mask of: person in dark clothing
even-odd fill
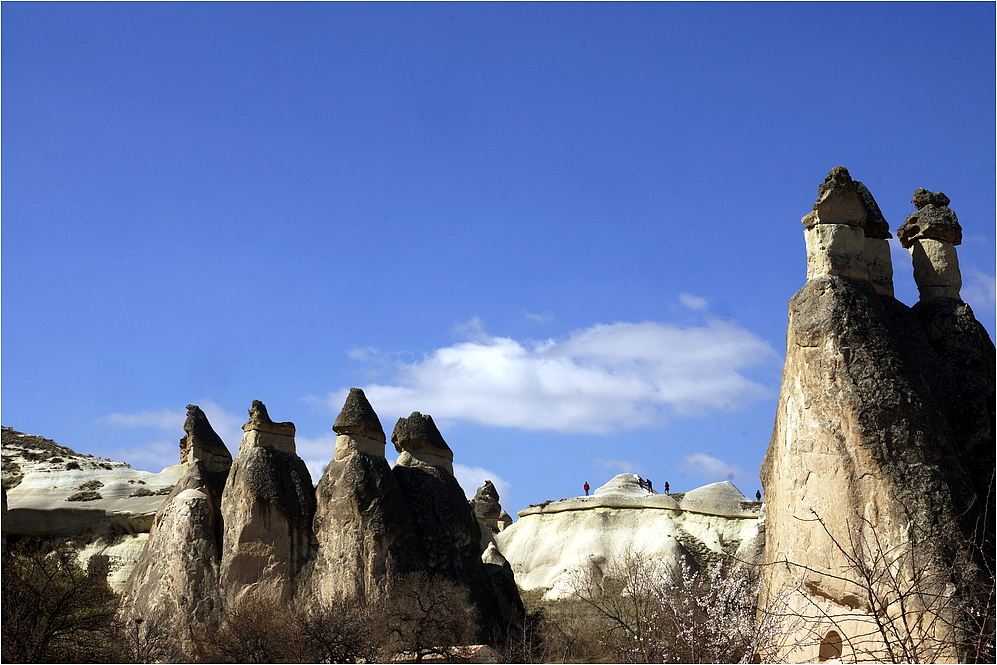
[[[669,493],[670,490],[669,483],[666,481],[664,485],[664,490],[666,494]]]
[[[588,482],[586,481],[583,486],[584,492],[585,490],[585,495],[588,496],[589,494],[590,487]]]
[[[762,496],[760,490],[759,490],[757,491],[756,492],[756,500],[760,502],[762,498]]]
[[[646,479],[645,481],[646,485],[646,488],[649,493],[653,491],[652,485],[652,481],[650,479]]]

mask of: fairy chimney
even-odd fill
[[[938,298],[950,298],[959,299],[962,282],[955,245],[961,244],[962,230],[955,213],[948,206],[950,200],[943,192],[931,192],[922,188],[916,190],[912,202],[917,210],[910,214],[898,231],[900,242],[911,253],[915,279],[922,301]]]

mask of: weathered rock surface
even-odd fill
[[[400,455],[395,465],[408,466],[434,466],[446,469],[448,473],[453,474],[452,462],[453,454],[430,416],[414,412],[407,418],[400,418],[395,426],[391,439],[397,451]]]
[[[337,456],[329,464],[317,486],[317,503],[313,525],[317,547],[314,560],[310,565],[303,585],[319,600],[376,593],[390,599],[393,584],[409,573],[424,572],[432,578],[445,578],[466,587],[479,614],[479,639],[493,643],[512,615],[521,616],[522,605],[500,605],[495,588],[507,597],[509,588],[503,585],[500,571],[489,569],[481,559],[481,533],[475,514],[451,471],[453,454],[430,417],[415,413],[407,419],[400,419],[392,438],[401,456],[392,470],[382,455],[359,446],[341,447],[337,438]],[[353,389],[334,427],[338,435],[362,436],[371,441],[381,433],[379,421],[361,390]]]
[[[333,428],[337,433],[336,456],[328,465],[316,488],[317,500],[313,528],[317,544],[315,559],[310,567],[305,584],[321,603],[337,597],[376,597],[385,593],[388,580],[399,575],[399,562],[392,550],[419,551],[410,506],[384,456],[384,434],[377,417],[362,390],[353,388]],[[363,445],[363,441],[376,441],[380,437],[380,450]],[[342,438],[348,438],[350,445],[341,445]]]
[[[257,400],[253,402],[240,447],[227,478],[221,502],[223,531],[220,579],[227,606],[234,607],[254,597],[289,602],[294,598],[298,574],[310,557],[312,541],[311,525],[315,510],[315,493],[307,467],[295,452],[293,423],[275,423],[269,418],[265,406]]]
[[[498,548],[510,564],[519,586],[524,589],[546,589],[544,598],[553,600],[571,595],[573,574],[579,570],[594,570],[600,577],[630,550],[642,553],[648,557],[676,563],[684,559],[691,562],[710,563],[726,554],[748,561],[756,561],[762,513],[760,503],[748,500],[729,482],[711,484],[684,494],[660,495],[642,490],[633,474],[620,474],[589,496],[575,497],[533,506],[520,512],[518,521],[494,537]]]
[[[503,510],[499,501],[499,494],[491,480],[486,480],[484,485],[478,489],[471,503],[482,533],[482,552],[486,549],[489,543],[493,542],[493,535],[505,529],[513,523],[512,518]]]
[[[333,426],[333,430],[337,433],[335,459],[340,460],[345,458],[354,450],[384,458],[386,437],[378,418],[362,390],[358,388],[351,388],[343,408]]]
[[[851,572],[835,541],[848,549],[856,537],[877,538],[899,552],[915,533],[930,544],[919,546],[916,568],[927,574],[945,575],[944,560],[966,542],[993,542],[993,525],[977,531],[986,506],[993,506],[994,346],[966,304],[953,299],[929,300],[912,309],[874,289],[870,282],[840,274],[808,276],[808,281],[790,301],[786,359],[774,432],[762,469],[767,511],[765,563],[787,560],[809,568],[777,565],[766,567],[766,597],[778,589],[799,587],[817,623],[824,610],[838,621],[846,643],[869,631],[867,609],[861,588],[848,581]],[[818,656],[816,644],[811,653],[803,651],[790,658],[805,659]],[[938,652],[928,658],[957,658],[959,654]],[[913,234],[901,228],[901,240],[907,243]],[[856,648],[878,649],[874,643]]]
[[[4,427],[2,431],[3,482],[8,491],[9,510],[4,524],[8,534],[37,536],[74,534],[86,529],[109,536],[113,533],[147,533],[152,525],[155,514],[183,473],[182,466],[170,467],[157,474],[134,469],[128,464],[79,454],[48,439],[23,433]]]
[[[154,626],[181,640],[176,646],[182,646],[191,634],[218,621],[222,611],[222,597],[219,579],[222,548],[222,524],[221,511],[222,495],[232,458],[200,408],[190,404],[184,427],[186,436],[180,441],[183,475],[156,515],[155,522],[122,595],[122,615],[129,621],[139,620],[142,631]]]
[[[931,192],[923,188],[916,190],[911,201],[917,210],[908,216],[898,231],[898,237],[904,247],[909,248],[915,239],[928,238],[944,241],[956,246],[962,243],[962,229],[955,212],[949,208],[950,199],[941,192]]]
[[[807,279],[837,275],[870,281],[878,293],[893,296],[892,259],[887,240],[890,236],[888,224],[870,191],[862,182],[853,180],[847,170],[840,166],[832,169],[818,189],[818,198],[812,211],[803,218],[808,264]]]

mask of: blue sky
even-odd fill
[[[275,419],[296,422],[299,450],[316,477],[332,454],[332,424],[349,386],[364,387],[386,430],[414,409],[434,415],[453,450],[463,484],[494,478],[511,512],[632,470],[679,491],[727,478],[752,495],[773,422],[782,362],[788,299],[806,280],[802,225],[827,170],[841,164],[870,188],[894,231],[910,211],[915,188],[946,192],[963,225],[963,296],[994,334],[994,3],[485,4],[2,3],[2,424],[153,471],[176,462],[185,404],[200,403],[234,453],[251,399],[263,399]],[[916,303],[908,256],[895,246],[897,298]]]

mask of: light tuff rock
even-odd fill
[[[294,423],[275,423],[271,421],[262,402],[255,400],[249,412],[249,421],[243,426],[244,436],[238,453],[230,469],[221,500],[221,515],[223,527],[220,581],[226,606],[235,607],[254,598],[265,598],[288,603],[294,598],[298,573],[310,557],[312,542],[311,524],[315,511],[315,493],[307,467],[294,451]]]
[[[992,546],[979,548],[956,580],[947,566],[952,554],[968,545],[993,542],[993,522],[981,519],[993,500],[994,346],[966,304],[950,298],[923,301],[912,309],[877,291],[868,281],[840,274],[813,275],[790,301],[786,358],[775,427],[761,472],[766,494],[765,569],[761,605],[781,591],[791,591],[791,604],[809,618],[804,630],[827,625],[832,619],[850,651],[842,659],[876,654],[883,646],[870,631],[868,594],[845,554],[856,555],[856,539],[888,545],[890,553],[914,548],[911,571],[960,584],[971,583],[976,571],[993,570]],[[927,659],[961,659],[963,655],[946,634]],[[800,662],[818,658],[818,643],[787,656]],[[916,205],[941,205],[941,196],[915,195]],[[928,617],[939,608],[926,606],[916,609]],[[905,243],[912,237],[903,227],[898,234]],[[877,620],[891,621],[891,608]],[[967,592],[954,586],[944,594]]]
[[[316,487],[316,508],[313,526],[317,547],[315,557],[308,570],[304,587],[323,604],[335,598],[365,597],[372,598],[383,597],[390,578],[418,567],[418,563],[405,564],[393,553],[420,551],[418,536],[412,527],[413,519],[408,499],[402,492],[388,463],[382,455],[368,453],[359,448],[354,448],[330,462]]]
[[[182,474],[182,466],[169,467],[158,474],[137,470],[127,464],[80,454],[43,437],[25,434],[4,426],[2,431],[3,477],[8,499],[8,512],[5,519],[5,529],[8,534],[38,536],[75,534],[83,530],[106,532],[113,530],[123,533],[145,533],[151,528],[155,514]]]
[[[441,467],[453,475],[453,454],[430,416],[414,412],[407,418],[399,418],[390,439],[400,455],[395,466],[416,466],[423,465]]]
[[[748,500],[729,482],[708,485],[681,495],[659,495],[642,490],[632,474],[620,474],[590,496],[569,498],[533,506],[519,512],[519,521],[495,536],[496,545],[509,562],[521,589],[543,589],[545,599],[552,600],[572,596],[573,580],[578,571],[594,571],[600,576],[622,560],[628,551],[640,552],[647,556],[676,564],[683,560],[696,564],[709,564],[728,554],[749,562],[759,554],[758,540],[761,529],[761,504]]]
[[[222,595],[219,578],[222,549],[222,495],[232,461],[231,455],[197,405],[188,405],[188,416],[184,424],[185,435],[180,444],[183,474],[157,513],[151,530],[122,594],[122,616],[144,634],[150,630],[164,630],[180,649],[189,648],[190,642],[201,630],[217,624],[221,617]]]

